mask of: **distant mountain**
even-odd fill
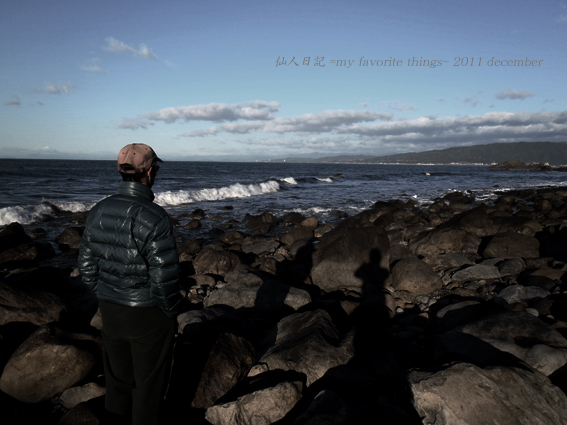
[[[552,165],[567,165],[567,142],[516,142],[514,143],[498,143],[451,148],[421,152],[414,152],[383,156],[352,155],[345,155],[312,159],[308,158],[286,158],[284,162],[310,162],[371,163],[429,164],[449,164],[453,163],[464,164],[488,164],[499,163],[511,160],[521,161],[527,163],[548,163]]]

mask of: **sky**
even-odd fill
[[[131,143],[147,143],[165,160],[248,160],[342,155],[381,155],[501,142],[536,141],[567,142],[567,1],[484,0],[476,1],[331,1],[223,1],[165,0],[159,1],[21,0],[0,3],[0,158],[115,159],[120,148]]]

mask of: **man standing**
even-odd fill
[[[152,189],[158,169],[157,162],[163,162],[150,147],[144,144],[129,144],[121,150],[118,157],[118,167],[123,179],[118,188],[118,193],[99,202],[89,213],[80,249],[78,264],[83,281],[97,295],[102,319],[102,332],[104,344],[103,359],[106,383],[105,409],[123,420],[131,414],[133,425],[157,424],[159,407],[166,390],[171,364],[173,342],[176,326],[176,316],[184,300],[179,292],[178,277],[179,271],[177,250],[170,219],[165,210],[153,202],[154,196]]]

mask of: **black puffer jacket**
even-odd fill
[[[181,305],[182,297],[179,292],[178,277],[179,273],[178,256],[170,218],[163,208],[153,203],[154,195],[150,188],[140,183],[121,182],[117,194],[103,200],[93,207],[89,214],[80,249],[78,267],[84,283],[102,300],[134,307],[146,307],[159,306],[168,317],[174,317]]]

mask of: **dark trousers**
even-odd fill
[[[129,415],[131,411],[133,425],[154,425],[158,423],[158,412],[166,391],[171,367],[173,345],[176,321],[166,317],[159,307],[144,308],[123,306],[99,300],[103,328],[102,332],[104,344],[103,359],[106,382],[105,406],[108,411],[120,415]]]

